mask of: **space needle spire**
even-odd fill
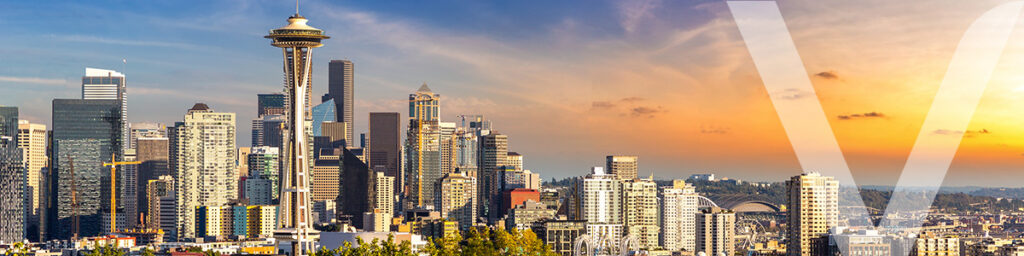
[[[315,250],[316,242],[319,238],[319,232],[312,228],[311,212],[309,159],[305,123],[307,112],[307,93],[311,87],[312,49],[322,46],[321,40],[330,38],[319,29],[307,25],[308,20],[298,13],[298,1],[296,1],[296,14],[288,18],[288,25],[273,30],[265,37],[272,40],[271,45],[281,48],[283,52],[284,87],[288,93],[287,104],[287,133],[285,149],[287,156],[282,176],[278,228],[273,234],[277,242],[278,253],[290,247],[289,255],[295,256],[312,254]]]

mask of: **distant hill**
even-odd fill
[[[937,195],[932,206],[945,212],[987,212],[994,213],[1002,211],[1019,211],[1024,208],[1024,188],[992,188],[970,187],[943,187]],[[756,200],[761,200],[783,206],[786,202],[786,190],[784,182],[754,184],[729,181],[718,181],[692,180],[686,181],[695,186],[696,192],[714,201],[720,198],[734,198],[738,196]],[[892,194],[892,186],[863,186],[859,192],[866,206],[880,210],[884,210]],[[851,189],[841,189],[840,204],[849,205],[854,198]],[[569,179],[547,181],[544,186],[567,186],[571,183]],[[923,193],[913,193],[908,195],[913,201],[926,202]],[[668,186],[672,185],[672,180],[655,180],[659,186]]]

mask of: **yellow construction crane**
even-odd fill
[[[110,179],[111,179],[110,184],[111,191],[110,196],[110,232],[111,234],[116,232],[116,170],[116,166],[123,165],[136,165],[142,163],[139,161],[122,161],[120,162],[116,161],[115,155],[113,153],[111,157],[111,162],[107,163],[103,163],[103,166],[111,166]]]

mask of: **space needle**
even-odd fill
[[[319,29],[307,25],[308,20],[298,13],[298,3],[296,3],[296,13],[288,19],[288,25],[273,30],[265,37],[272,40],[271,45],[282,48],[284,77],[285,88],[288,94],[287,104],[288,128],[286,143],[287,164],[282,175],[279,216],[279,228],[272,233],[277,242],[278,251],[283,250],[282,245],[290,245],[291,251],[289,255],[295,256],[311,254],[315,250],[316,242],[319,238],[319,232],[312,228],[311,213],[309,160],[305,125],[307,101],[307,93],[311,85],[312,48],[322,47],[321,40],[330,38]]]

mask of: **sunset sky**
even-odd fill
[[[366,132],[367,112],[406,112],[406,96],[425,82],[442,97],[442,120],[455,121],[458,114],[485,114],[510,140],[510,149],[525,155],[524,166],[547,178],[586,175],[590,166],[602,166],[605,154],[639,154],[641,176],[673,178],[701,172],[753,181],[780,181],[801,171],[793,150],[732,17],[724,1],[602,1],[301,1],[300,13],[332,37],[315,51],[314,95],[326,94],[327,64],[330,59],[349,59],[355,63],[357,132]],[[218,111],[238,112],[238,145],[249,144],[249,121],[256,116],[256,94],[282,90],[281,52],[262,37],[271,29],[282,26],[294,11],[294,1],[126,1],[92,2],[8,1],[0,4],[0,57],[0,105],[19,106],[23,119],[49,124],[52,98],[80,98],[80,79],[86,67],[122,70],[128,77],[130,122],[179,122],[187,109],[196,102],[205,102]],[[839,143],[859,183],[891,185],[899,175],[961,36],[974,19],[1004,1],[870,1],[785,1],[778,3]],[[945,184],[952,185],[1021,187],[1024,175],[1024,23],[1014,31],[967,131],[933,131],[928,136],[965,136]]]

